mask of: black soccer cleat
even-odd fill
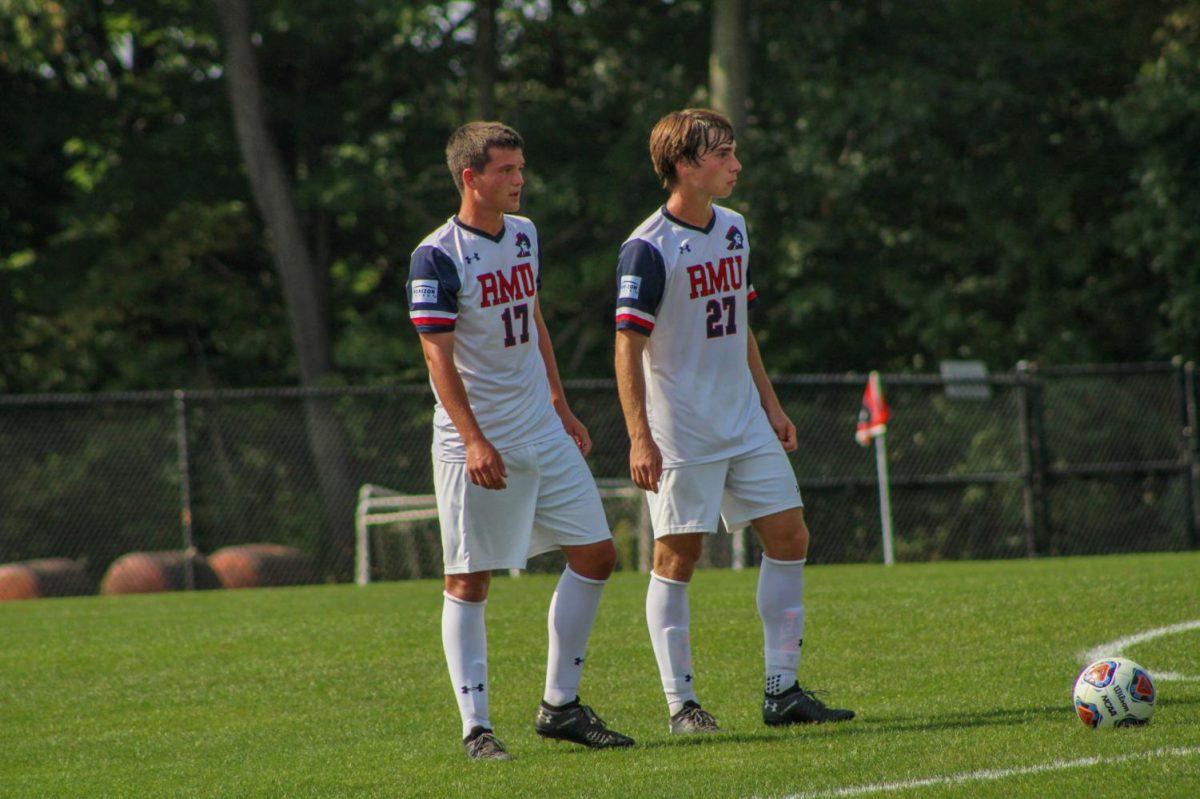
[[[722,732],[713,716],[701,708],[699,704],[692,700],[687,700],[680,711],[671,716],[669,724],[670,732],[674,734],[694,734],[717,733]]]
[[[843,709],[829,708],[811,692],[804,689],[796,683],[782,694],[765,694],[763,704],[763,720],[767,726],[779,726],[797,724],[809,724],[844,721],[855,718],[854,711]]]
[[[475,726],[464,740],[464,745],[467,757],[471,760],[481,761],[486,760],[512,760],[511,756],[491,730],[481,726]]]
[[[543,738],[573,742],[595,749],[633,746],[635,742],[629,737],[607,728],[606,724],[590,707],[581,704],[577,696],[573,701],[560,707],[549,705],[543,700],[540,704],[535,720],[535,732]]]

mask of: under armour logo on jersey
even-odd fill
[[[690,243],[686,242],[679,246],[679,252],[682,253],[687,252],[691,252],[690,247]]]
[[[464,261],[468,264],[474,261],[476,262],[480,260],[481,256],[476,253],[472,253],[474,254],[469,254],[464,257]]]
[[[482,692],[485,690],[485,686],[482,682],[474,686],[466,685],[461,686],[460,690],[464,695],[468,695],[473,691],[478,692]]]
[[[530,257],[531,242],[528,236],[522,232],[516,234],[515,243],[518,249],[518,257]]]
[[[584,661],[584,657],[575,657],[573,663],[574,661],[574,665],[578,666],[582,665]]]
[[[725,238],[729,243],[728,250],[739,250],[744,248],[744,238],[742,232],[735,226],[731,226],[728,231]]]

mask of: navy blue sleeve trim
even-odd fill
[[[454,330],[458,309],[457,296],[461,288],[461,281],[454,263],[444,251],[432,246],[418,247],[411,257],[409,278],[406,284],[406,292],[411,320],[419,332],[445,332]]]
[[[651,317],[646,321],[653,323],[653,317],[661,303],[665,288],[666,274],[664,260],[660,251],[644,240],[634,239],[623,245],[620,251],[617,270],[617,309],[633,309]]]

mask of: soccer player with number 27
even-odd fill
[[[435,395],[433,466],[444,559],[443,645],[460,714],[467,756],[473,760],[508,760],[509,755],[494,733],[489,716],[485,607],[492,569],[525,568],[528,557],[559,547],[568,560],[550,604],[548,665],[543,698],[534,725],[541,737],[576,742],[592,748],[631,746],[634,740],[610,729],[577,695],[586,647],[604,584],[616,564],[616,553],[596,485],[583,458],[592,447],[588,431],[568,407],[538,300],[542,259],[537,231],[531,221],[513,214],[520,206],[524,167],[523,142],[517,131],[498,123],[474,122],[457,129],[447,144],[447,162],[462,199],[458,213],[424,239],[412,254],[407,289],[411,319],[418,331]]]
[[[853,711],[830,708],[798,684],[797,673],[804,631],[803,574],[809,539],[798,485],[786,454],[797,449],[796,428],[781,407],[767,375],[747,315],[757,296],[751,281],[750,247],[742,215],[712,203],[731,194],[741,170],[733,128],[726,117],[709,110],[688,109],[663,116],[650,133],[650,154],[656,173],[669,193],[666,204],[638,226],[620,249],[617,272],[616,369],[619,393],[631,442],[630,465],[632,481],[647,492],[655,541],[653,568],[646,599],[646,619],[670,713],[669,730],[681,734],[719,732],[715,718],[698,704],[690,641],[688,587],[706,536],[716,532],[719,515],[730,529],[752,524],[764,548],[757,590],[757,605],[764,631],[765,689],[762,710],[764,722],[770,726],[849,720]]]

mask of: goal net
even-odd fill
[[[442,557],[436,500],[433,494],[406,494],[372,484],[360,486],[355,514],[356,544],[355,580],[360,585],[378,581],[440,576],[442,572]],[[596,481],[618,552],[618,568],[648,571],[651,563],[652,543],[648,511],[643,492],[624,479]],[[560,571],[565,561],[560,552],[555,551],[531,559],[528,571]]]

